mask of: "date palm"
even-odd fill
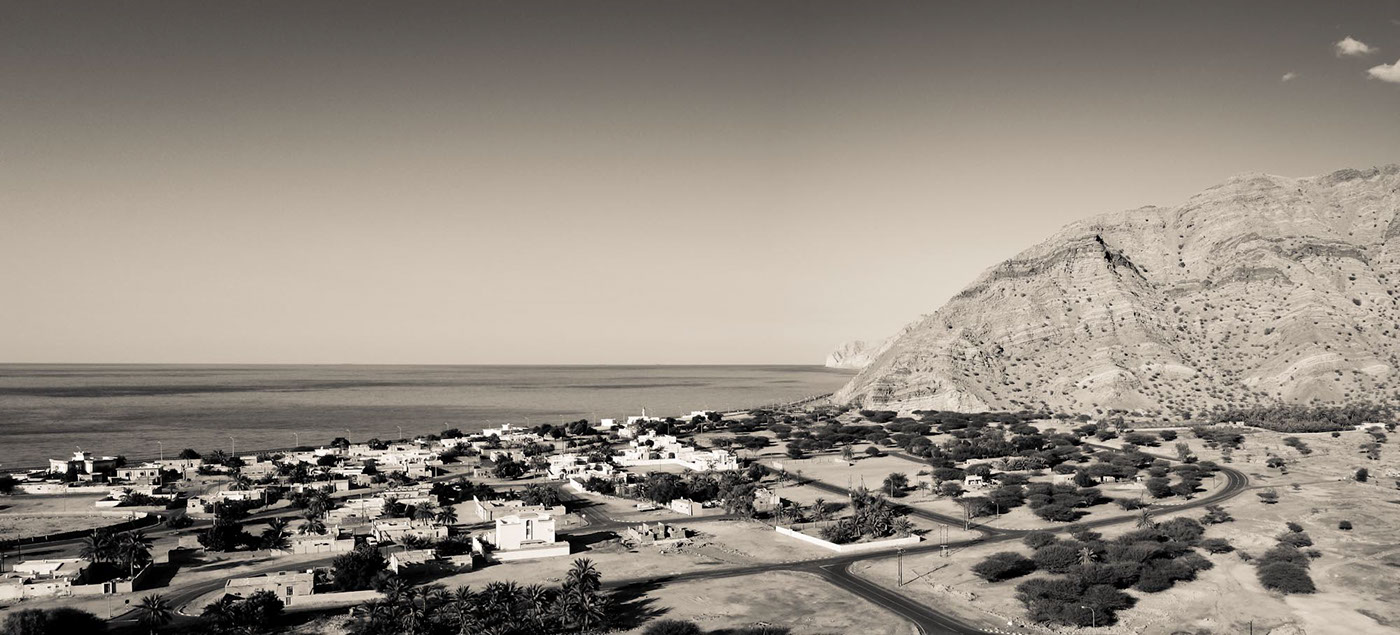
[[[157,594],[151,594],[142,598],[135,608],[138,623],[148,628],[153,635],[159,628],[166,626],[174,620],[174,609],[164,596]]]
[[[278,517],[268,520],[268,527],[264,529],[261,535],[261,540],[264,548],[271,550],[278,549],[284,549],[288,546],[288,541],[286,528],[289,523],[286,519]]]
[[[439,510],[430,502],[426,502],[415,507],[413,514],[413,519],[417,521],[432,521],[436,516]]]
[[[472,592],[469,586],[464,586],[456,589],[452,592],[447,605],[457,624],[459,633],[472,633],[479,630],[480,622],[477,618],[478,599],[476,594]]]
[[[453,525],[457,523],[459,519],[458,515],[454,507],[450,506],[445,506],[436,514],[436,520],[439,524],[446,525]]]
[[[95,563],[108,562],[115,559],[117,543],[112,534],[108,530],[98,529],[83,539],[80,553],[80,557]]]
[[[300,526],[298,531],[302,534],[325,534],[327,530],[325,523],[318,515],[313,515],[308,512],[306,516],[305,523]]]
[[[201,616],[215,632],[223,632],[232,629],[239,617],[239,599],[231,594],[225,594],[217,600],[205,606]]]
[[[116,547],[117,558],[128,568],[130,575],[134,576],[134,570],[137,565],[144,565],[151,561],[151,548],[154,542],[140,529],[121,533],[117,538]]]
[[[521,592],[522,600],[527,609],[528,614],[533,622],[536,629],[541,632],[546,632],[545,623],[549,614],[551,595],[550,591],[540,584],[533,584],[523,588]]]
[[[601,586],[601,575],[591,560],[587,558],[580,558],[575,560],[570,570],[566,575],[564,585],[565,589],[575,589],[590,593],[598,591]]]

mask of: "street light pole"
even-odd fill
[[[905,550],[901,548],[897,551],[898,557],[898,586],[902,587],[904,583],[903,568],[903,557]]]
[[[1096,613],[1094,608],[1086,605],[1081,605],[1081,608],[1087,609],[1091,611],[1091,627],[1096,627]]]
[[[231,442],[231,458],[236,456],[236,441],[234,437],[230,435],[229,437]]]
[[[159,441],[156,441],[159,447],[159,453],[160,459],[159,459],[163,464],[163,442]]]
[[[399,426],[396,426],[399,432],[399,440],[402,441],[404,437],[403,434],[403,426],[401,425],[397,425]]]
[[[300,448],[299,433],[300,432],[293,432],[295,441],[297,448]]]

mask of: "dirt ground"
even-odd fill
[[[1385,472],[1395,468],[1400,452],[1384,445],[1380,461],[1369,461],[1356,450],[1366,436],[1361,431],[1345,432],[1335,439],[1328,434],[1285,434],[1251,429],[1230,466],[1249,475],[1251,489],[1223,504],[1236,520],[1207,527],[1207,537],[1225,538],[1241,550],[1257,556],[1272,546],[1289,521],[1302,524],[1323,556],[1313,561],[1311,571],[1318,593],[1286,596],[1269,592],[1258,583],[1254,566],[1233,553],[1206,556],[1217,566],[1156,595],[1129,591],[1139,601],[1133,608],[1120,612],[1118,625],[1075,632],[1158,635],[1204,632],[1261,634],[1400,633],[1400,543],[1394,539],[1400,527],[1400,495],[1393,477],[1384,477]],[[991,553],[1007,550],[1030,553],[1019,541],[971,548],[948,559],[927,555],[905,557],[905,575],[921,575],[900,591],[993,628],[1030,633],[1045,631],[1024,623],[1024,607],[1014,599],[1015,580],[991,585],[970,574],[969,568]],[[896,563],[890,558],[859,563],[852,571],[895,589]],[[1199,457],[1224,463],[1222,454],[1184,433],[1182,437]],[[1288,461],[1288,473],[1264,467],[1264,458],[1272,453]],[[1281,442],[1287,436],[1297,436],[1313,450],[1305,455]],[[1374,476],[1367,484],[1346,480],[1364,465]],[[1280,502],[1266,505],[1256,495],[1267,488],[1277,492]],[[1108,537],[1132,528],[1130,523],[1102,530]],[[1175,441],[1148,451],[1173,455]],[[1341,520],[1349,520],[1354,528],[1348,532],[1337,528]],[[1196,519],[1204,512],[1198,509],[1178,513]],[[1159,511],[1158,520],[1178,515]]]
[[[893,614],[808,574],[789,572],[774,572],[736,578],[683,582],[666,586],[647,593],[645,607],[659,619],[689,620],[707,630],[762,625],[788,627],[795,635],[836,634],[869,635],[909,635],[914,633],[912,625]],[[644,626],[623,632],[635,635],[643,632]]]
[[[756,521],[722,520],[694,524],[690,541],[684,545],[663,548],[643,545],[629,546],[619,540],[585,534],[576,537],[575,551],[568,556],[490,564],[475,571],[450,576],[439,581],[450,586],[469,585],[477,589],[492,581],[527,581],[557,585],[576,558],[590,558],[603,573],[605,580],[646,578],[714,568],[770,562],[786,562],[822,558],[834,555],[831,551],[778,535],[769,525]]]
[[[86,530],[121,523],[127,518],[99,514],[94,504],[104,497],[94,495],[68,496],[15,495],[0,499],[0,540],[34,536],[39,536],[76,530]],[[118,507],[107,511],[121,511]]]
[[[708,630],[764,625],[789,627],[795,635],[914,635],[912,626],[890,613],[807,574],[783,572],[714,580],[683,582],[648,591],[645,595],[633,601],[641,607],[648,620],[633,629],[618,632],[634,635],[642,633],[653,622],[663,619],[689,620]],[[288,631],[300,635],[340,635],[346,632],[348,618],[342,615],[317,617]]]
[[[126,517],[112,517],[100,515],[65,515],[43,516],[0,514],[0,540],[57,534],[70,531],[94,529],[121,523],[125,521]]]

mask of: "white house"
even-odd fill
[[[554,518],[550,514],[541,512],[522,512],[497,518],[492,543],[496,550],[492,555],[499,560],[509,560],[567,555],[571,552],[569,543],[556,540]]]

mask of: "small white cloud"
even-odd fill
[[[1367,72],[1370,77],[1381,81],[1393,83],[1400,83],[1400,60],[1392,64],[1383,64],[1370,68]]]
[[[1344,56],[1358,57],[1368,55],[1377,52],[1379,49],[1366,44],[1349,36],[1335,43],[1334,47],[1337,55]]]
[[[1280,82],[1288,82],[1298,77],[1298,73],[1290,71],[1284,74],[1281,78]]]

